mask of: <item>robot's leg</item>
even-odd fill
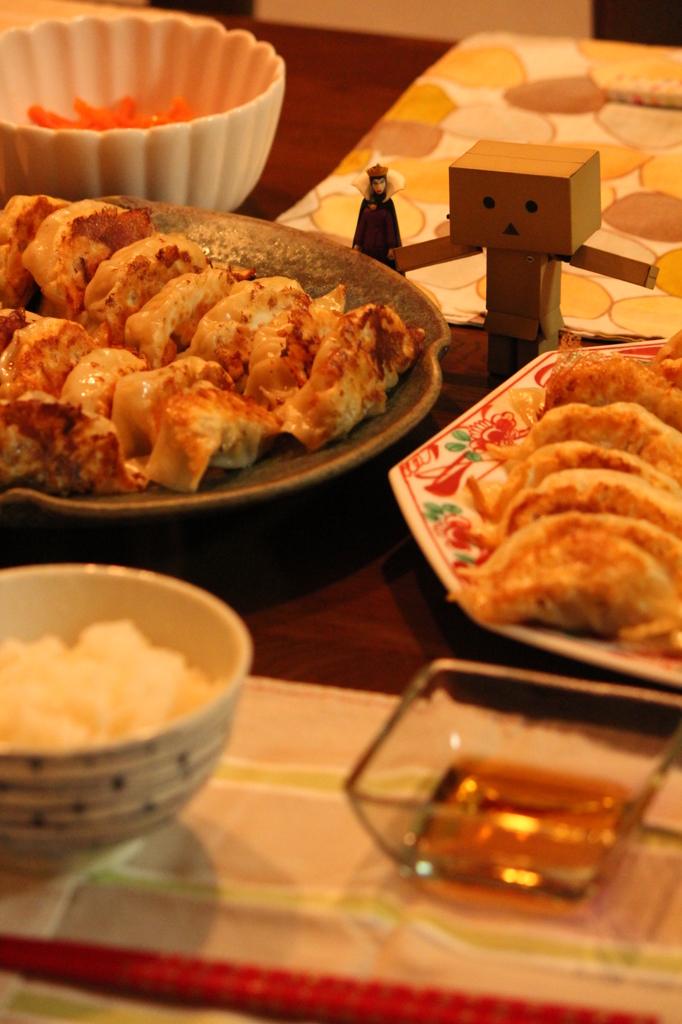
[[[528,341],[517,338],[516,359],[518,370],[539,355],[558,349],[559,329],[549,332],[549,337],[545,335],[540,327],[537,338],[533,341]]]
[[[515,372],[517,368],[517,339],[509,335],[488,333],[488,373],[506,378]]]

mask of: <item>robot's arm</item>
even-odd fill
[[[477,247],[453,244],[448,236],[406,246],[396,247],[393,251],[393,258],[395,259],[396,269],[403,272],[420,268],[424,266],[447,262],[480,253],[482,249]]]
[[[659,268],[648,263],[605,251],[586,245],[581,245],[570,259],[570,265],[583,269],[652,289],[658,275]]]

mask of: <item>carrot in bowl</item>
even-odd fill
[[[125,96],[111,107],[94,107],[78,97],[74,102],[74,111],[78,115],[78,119],[69,119],[46,109],[39,105],[33,105],[28,108],[28,115],[32,122],[38,126],[52,129],[69,128],[77,128],[101,131],[116,128],[148,128],[160,125],[191,120],[195,116],[186,100],[179,95],[174,98],[169,109],[146,115],[137,113],[137,103],[131,96]]]

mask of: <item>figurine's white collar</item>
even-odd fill
[[[397,192],[405,188],[406,183],[404,178],[399,172],[389,169],[386,175],[386,188],[380,197],[376,197],[383,201],[389,199]],[[352,181],[352,185],[359,191],[366,200],[371,200],[375,195],[371,187],[370,178],[365,170]]]

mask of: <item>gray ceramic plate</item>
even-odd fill
[[[427,414],[439,395],[441,380],[439,359],[450,343],[450,329],[433,303],[418,288],[383,265],[350,249],[284,226],[240,216],[117,197],[118,205],[151,207],[158,230],[183,232],[200,244],[215,260],[255,267],[258,276],[279,275],[294,277],[312,296],[320,296],[342,282],[347,285],[347,309],[372,301],[394,305],[404,321],[425,328],[427,346],[420,360],[391,393],[386,414],[363,422],[344,439],[314,453],[308,453],[293,439],[279,439],[273,452],[254,466],[206,481],[195,495],[180,494],[152,485],[144,492],[124,495],[59,497],[20,487],[12,488],[0,494],[0,522],[7,523],[47,522],[66,517],[97,519],[169,515],[242,505],[265,500],[325,481],[366,461],[403,436]]]

